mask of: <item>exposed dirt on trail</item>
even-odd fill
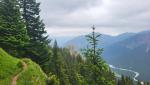
[[[21,62],[23,66],[23,70],[17,74],[12,78],[12,82],[11,85],[17,85],[17,81],[19,77],[19,75],[27,69],[27,64],[23,61],[21,61]]]

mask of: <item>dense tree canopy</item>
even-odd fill
[[[25,29],[25,25],[22,20],[21,17],[19,5],[17,1],[15,0],[1,0],[0,5],[0,47],[1,47],[7,51],[9,53],[15,56],[21,56],[22,52],[21,51],[24,46],[28,43],[28,39],[27,30]],[[21,52],[16,52],[19,51]]]
[[[49,42],[48,37],[46,34],[45,27],[43,22],[40,17],[39,12],[40,14],[40,7],[39,9],[40,3],[37,3],[36,0],[19,0],[21,9],[23,11],[21,11],[23,18],[23,19],[25,23],[28,35],[30,40],[28,46],[24,49],[26,49],[26,53],[25,56],[26,56],[37,62],[39,64],[44,68],[44,65],[46,61],[49,61],[49,58],[51,54],[49,44],[48,46]]]

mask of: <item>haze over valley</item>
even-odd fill
[[[148,68],[150,64],[149,59],[150,61],[150,30],[146,30],[138,33],[124,33],[117,36],[113,36],[102,34],[100,38],[99,39],[99,47],[104,48],[103,58],[108,62],[106,63],[108,63],[117,67],[124,68],[131,70],[133,70],[141,74],[136,78],[141,80],[145,80],[149,81],[150,80],[150,76],[149,71],[150,73],[150,68]],[[66,46],[72,46],[77,50],[79,51],[80,50],[87,47],[88,45],[88,43],[86,43],[86,37],[84,36],[79,36],[70,40],[63,45]],[[97,34],[99,34],[98,32]]]

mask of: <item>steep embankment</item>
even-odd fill
[[[27,64],[23,61],[21,61],[21,62],[23,66],[23,70],[16,75],[12,78],[12,84],[10,85],[17,85],[17,81],[21,73],[27,70]]]
[[[46,85],[46,77],[47,77],[44,73],[40,67],[40,66],[33,62],[29,59],[23,59],[23,60],[27,65],[27,70],[26,70],[19,75],[21,76],[19,76],[17,85],[25,85],[23,84],[30,85]]]
[[[20,61],[19,59],[14,58],[9,55],[4,51],[0,48],[0,85],[11,85],[11,81],[13,76],[14,76],[22,70],[23,69],[19,67],[18,64]]]
[[[26,85],[24,84],[29,85],[45,85],[46,77],[46,76],[39,66],[40,65],[38,65],[29,59],[23,59],[21,60],[13,57],[9,55],[4,51],[0,48],[0,85],[12,85],[13,82],[14,84],[15,85]]]

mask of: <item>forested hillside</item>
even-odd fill
[[[86,42],[90,44],[84,49],[82,49],[81,53],[76,52],[73,47],[64,48],[60,48],[57,44],[57,40],[49,40],[47,34],[45,30],[45,26],[40,16],[40,3],[37,3],[36,0],[0,0],[0,85],[131,85],[134,83],[136,84],[131,78],[122,76],[122,79],[117,79],[114,72],[110,69],[108,65],[102,57],[103,49],[98,46],[98,43],[100,35],[95,32],[95,27],[92,27],[92,33],[86,36],[87,41]],[[141,85],[139,80],[138,85]],[[150,84],[145,84],[148,85]]]

